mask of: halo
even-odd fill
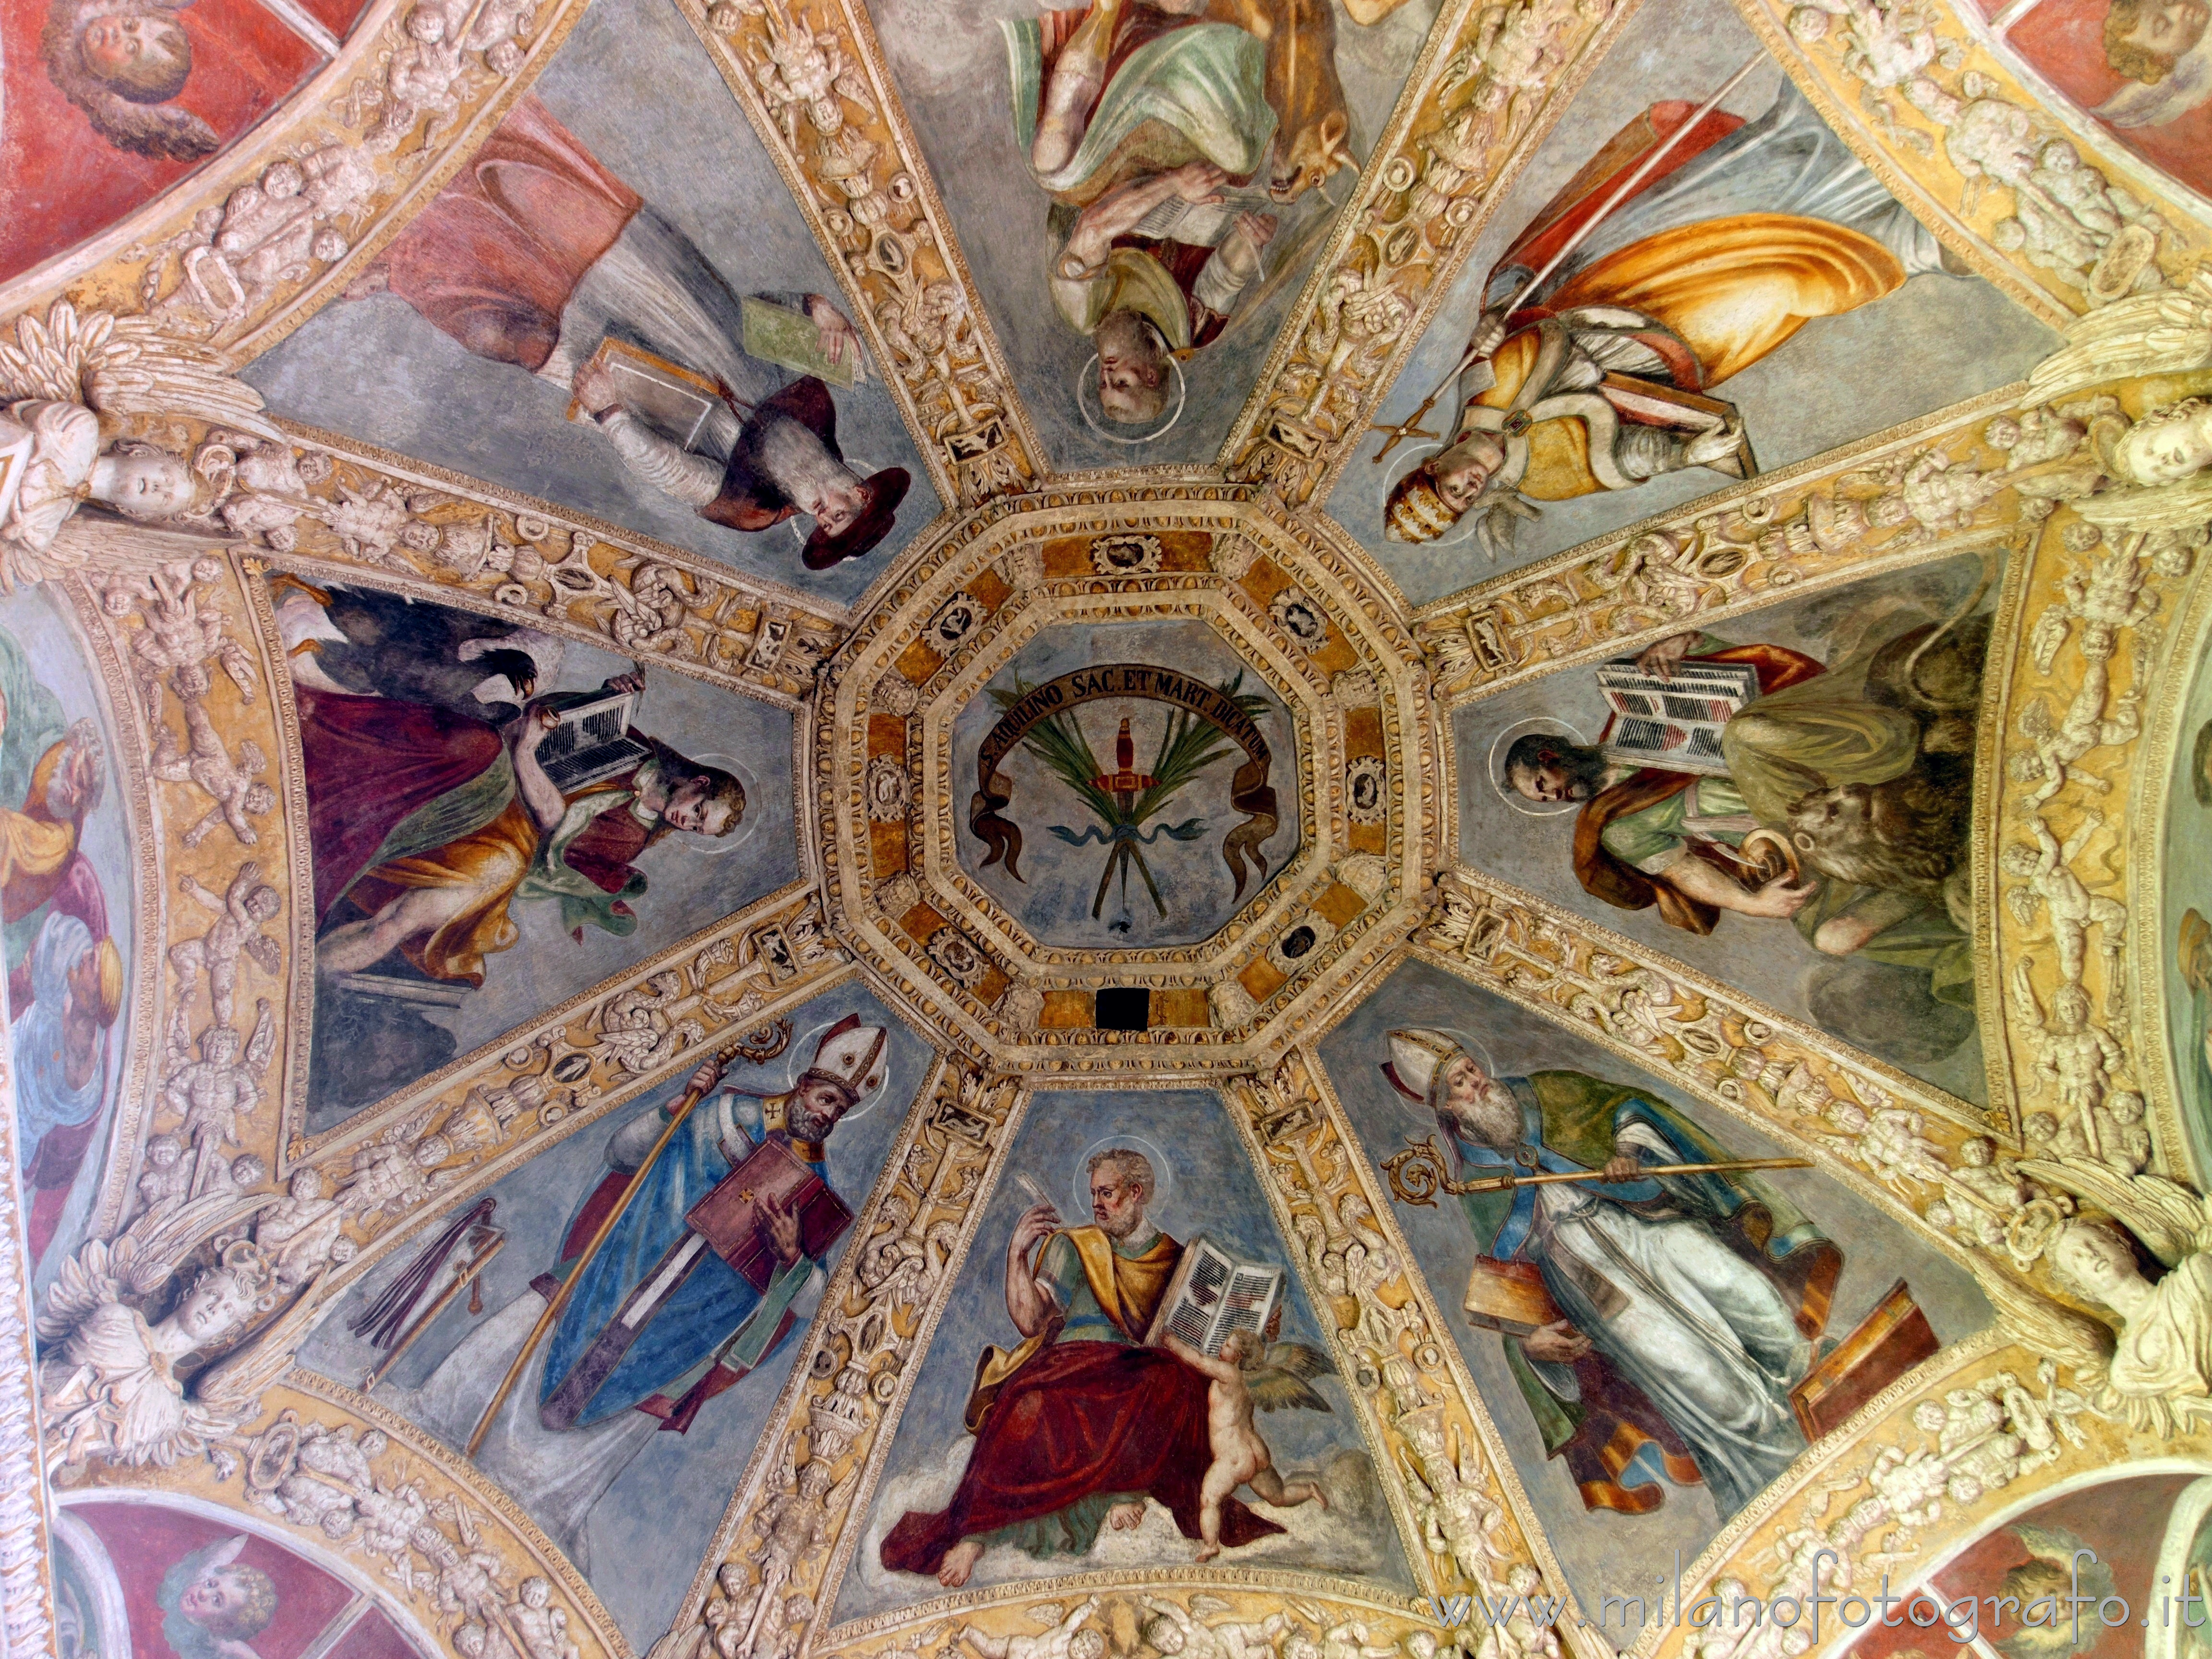
[[[846,1016],[841,1013],[836,1018],[827,1020],[795,1037],[787,1051],[793,1057],[787,1067],[787,1090],[795,1091],[804,1073],[810,1067],[817,1047],[824,1036]],[[876,1109],[889,1092],[888,1068],[884,1084],[838,1119],[837,1127],[859,1121]]]
[[[1527,817],[1550,817],[1580,810],[1585,803],[1577,800],[1549,804],[1531,803],[1504,782],[1501,775],[1503,756],[1514,739],[1530,732],[1560,737],[1579,747],[1589,746],[1577,727],[1555,717],[1540,715],[1520,720],[1503,729],[1493,740],[1486,762],[1486,776],[1490,785],[1510,808]]]
[[[787,521],[795,539],[803,546],[813,533],[816,524],[813,515],[794,510],[791,518]],[[864,481],[872,477],[879,470],[871,462],[857,456],[844,458],[843,465]]]
[[[1139,1135],[1120,1133],[1103,1137],[1086,1147],[1074,1162],[1071,1188],[1074,1200],[1074,1213],[1088,1218],[1092,1212],[1087,1168],[1091,1158],[1110,1148],[1127,1147],[1141,1152],[1150,1162],[1154,1172],[1154,1192],[1146,1209],[1147,1218],[1155,1219],[1171,1200],[1175,1186],[1174,1167],[1157,1143]]]
[[[1385,473],[1381,498],[1387,522],[1389,500],[1400,482],[1425,460],[1446,450],[1452,445],[1441,441],[1426,441],[1405,450]],[[1431,548],[1462,546],[1473,540],[1479,530],[1482,515],[1475,511],[1475,504],[1471,504],[1468,509],[1459,516],[1449,531],[1420,545]]]
[[[1474,1060],[1486,1077],[1495,1081],[1498,1075],[1487,1047],[1461,1030],[1432,1026],[1420,1027],[1448,1040]],[[1401,1090],[1394,1087],[1391,1093],[1397,1104],[1423,1121],[1432,1121],[1433,1115],[1426,1102],[1409,1099]]]
[[[1177,392],[1175,410],[1165,422],[1152,432],[1137,436],[1121,435],[1108,430],[1098,417],[1094,416],[1085,397],[1085,387],[1094,383],[1094,372],[1100,360],[1094,351],[1076,380],[1075,392],[1079,414],[1094,433],[1113,444],[1132,447],[1148,444],[1164,435],[1179,420],[1187,402],[1188,382],[1180,362],[1171,352],[1164,354],[1176,376]]]
[[[678,850],[691,857],[703,859],[718,858],[733,851],[748,840],[759,823],[761,815],[754,809],[758,799],[753,776],[735,757],[726,753],[713,752],[684,756],[695,764],[716,768],[735,776],[744,792],[748,811],[727,836],[718,838],[680,832],[666,840],[674,843]]]

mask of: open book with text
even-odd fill
[[[1281,1305],[1288,1277],[1285,1267],[1241,1261],[1200,1232],[1184,1244],[1179,1262],[1145,1339],[1147,1346],[1160,1346],[1168,1334],[1210,1356],[1216,1355],[1231,1332],[1240,1328],[1261,1337]]]
[[[1667,680],[1644,672],[1630,659],[1601,664],[1596,672],[1597,686],[1613,714],[1612,722],[1601,741],[1607,761],[1685,772],[1718,774],[1727,770],[1720,738],[1729,720],[1760,694],[1756,670],[1748,664],[1687,660],[1678,663]]]
[[[559,724],[546,735],[537,752],[538,762],[554,787],[567,795],[635,768],[652,753],[648,745],[629,735],[629,723],[640,693],[620,691],[559,711]]]

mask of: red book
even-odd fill
[[[769,1197],[799,1216],[802,1253],[819,1261],[853,1223],[853,1213],[818,1176],[780,1141],[765,1140],[687,1212],[687,1226],[704,1237],[713,1249],[758,1289],[766,1288],[778,1263],[760,1218],[760,1200]]]

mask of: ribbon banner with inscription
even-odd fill
[[[1079,834],[1055,825],[1054,833],[1073,846],[1103,840],[1111,849],[1091,912],[1096,917],[1115,872],[1135,867],[1163,914],[1165,903],[1144,860],[1142,848],[1163,836],[1182,842],[1203,833],[1202,819],[1144,827],[1167,807],[1178,792],[1236,746],[1246,757],[1230,781],[1230,803],[1244,818],[1225,836],[1221,850],[1241,899],[1250,871],[1264,878],[1267,863],[1259,849],[1279,826],[1277,797],[1268,781],[1271,752],[1255,717],[1267,708],[1265,699],[1240,692],[1241,675],[1219,688],[1170,669],[1118,663],[1081,669],[1001,698],[1004,713],[982,742],[969,826],[990,849],[984,867],[1004,860],[1008,873],[1018,881],[1023,830],[1003,812],[1012,803],[1015,782],[1000,768],[1017,745],[1025,745],[1076,793],[1099,822]],[[1172,712],[1149,772],[1137,769],[1129,720],[1122,720],[1111,768],[1097,762],[1073,712],[1085,703],[1114,697],[1161,702]]]

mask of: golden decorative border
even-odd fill
[[[394,54],[409,47],[404,25],[414,0],[372,0],[335,58],[274,113],[198,173],[74,249],[0,286],[0,316],[44,309],[58,297],[120,315],[174,313],[177,332],[209,340],[236,368],[271,348],[335,295],[430,199],[534,82],[580,15],[586,0],[542,0],[533,9],[532,31],[512,71],[503,76],[488,64],[485,48],[466,50],[453,82],[454,106],[433,151],[422,149],[416,134],[427,131],[427,106],[388,148],[367,144],[392,102],[387,83]],[[343,153],[374,176],[368,189],[348,188],[337,211],[316,214],[313,223],[338,234],[345,251],[331,260],[307,252],[282,260],[258,300],[250,298],[228,255],[213,250],[201,216],[234,208],[244,217],[253,190],[273,166],[331,150]],[[185,261],[204,261],[217,284],[238,289],[242,307],[236,316],[217,319],[198,304]]]
[[[1285,504],[1322,503],[1366,437],[1373,415],[1427,330],[1488,220],[1641,0],[1525,0],[1509,9],[1452,0],[1440,12],[1395,108],[1220,454],[1219,465],[1231,479],[1265,485]],[[1475,100],[1505,88],[1495,118],[1480,118]]]
[[[1955,254],[2021,305],[2055,327],[2118,295],[2091,293],[2034,261],[2029,246],[2008,251],[1997,242],[1997,224],[2012,217],[2013,188],[1974,153],[1983,141],[2004,142],[1999,129],[2018,118],[2021,145],[2041,145],[2038,127],[2063,126],[2105,183],[2114,172],[2125,176],[2139,200],[2146,179],[2143,165],[2069,115],[2053,123],[2042,100],[1957,16],[1923,8],[1909,29],[1884,6],[1864,14],[1869,29],[1890,33],[1880,45],[1896,61],[1876,70],[1866,57],[1850,58],[1851,27],[1830,27],[1815,46],[1802,46],[1790,31],[1796,0],[1735,0],[1743,19],[1840,136],[1895,196]],[[2177,286],[2212,246],[2212,229],[2188,202],[2150,191],[2166,232],[2158,237],[2154,266]],[[1980,133],[1954,142],[1929,111],[1948,104],[1982,109]]]
[[[1345,555],[1335,538],[1288,534],[1278,517],[1244,502],[1245,491],[1218,486],[1188,486],[1135,507],[1122,491],[1057,489],[993,501],[927,546],[855,631],[830,666],[824,718],[817,730],[818,806],[832,915],[863,958],[925,1015],[962,1039],[993,1044],[1005,1062],[1087,1072],[1219,1071],[1249,1064],[1281,1018],[1303,1019],[1337,988],[1355,949],[1364,969],[1395,942],[1450,825],[1449,763],[1421,762],[1444,750],[1424,679],[1403,672],[1413,652],[1387,598],[1370,586],[1366,560]],[[961,665],[994,638],[986,626],[948,659],[926,651],[902,673],[920,632],[954,594],[984,583],[996,608],[1040,604],[1142,614],[1206,608],[1196,600],[1243,581],[1260,558],[1327,613],[1376,699],[1393,799],[1384,848],[1387,885],[1263,1003],[1259,1030],[1123,1033],[1029,1027],[955,980],[893,918],[878,920],[866,779],[871,738],[862,708],[905,723],[910,798],[924,801],[949,757],[915,750],[917,710],[924,744],[942,750],[950,718],[931,711],[970,677]],[[1211,568],[1123,578],[1094,574],[1045,580],[1042,567],[1012,581],[996,572],[1040,544],[1060,538],[1147,532],[1197,532],[1212,537]],[[1029,947],[1024,954],[1050,969],[1049,984],[1078,988],[1162,960],[1211,957],[1210,947],[1170,952],[1113,952],[1114,962]],[[1328,757],[1300,756],[1316,811],[1338,812],[1342,780],[1316,770]],[[992,953],[982,984],[1042,996],[1018,958]],[[951,856],[942,824],[930,839],[922,873],[941,891]],[[1249,605],[1246,629],[1276,633]],[[994,914],[980,917],[985,937],[1006,924]],[[952,892],[942,916],[962,913],[963,894]],[[1288,640],[1273,641],[1276,653],[1295,661]],[[1255,954],[1241,923],[1236,949]],[[1288,691],[1294,708],[1314,698]],[[1329,708],[1332,732],[1344,716]]]
[[[1800,597],[2002,544],[2012,534],[2013,502],[2002,499],[2005,456],[1984,437],[1990,422],[2009,414],[2027,388],[2018,385],[1990,392],[1639,522],[1422,606],[1413,623],[1441,694],[1453,708],[1552,672],[1630,653],[1659,638]],[[1967,525],[1912,516],[1902,475],[1914,465],[1936,465],[1999,491],[1978,504]]]

